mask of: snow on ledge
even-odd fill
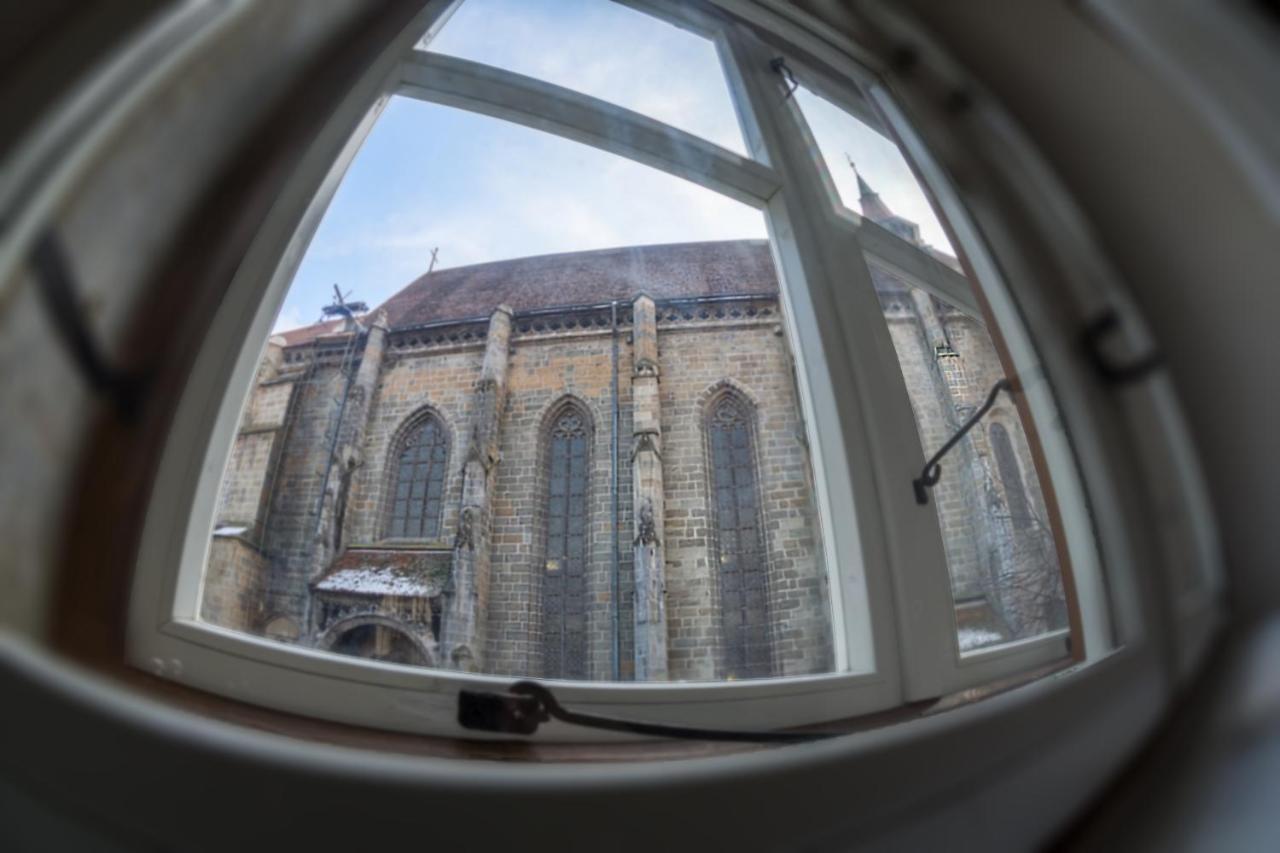
[[[340,569],[325,577],[315,585],[316,590],[354,594],[412,597],[433,596],[437,591],[425,578],[417,574],[406,574],[389,566],[365,565]]]
[[[960,651],[968,651],[996,643],[1004,641],[1004,636],[1000,633],[980,628],[965,627],[959,629],[958,636]]]

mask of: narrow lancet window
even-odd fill
[[[714,499],[715,537],[714,548],[720,593],[724,676],[729,679],[766,677],[772,675],[772,653],[769,628],[766,554],[760,523],[760,509],[755,459],[753,413],[748,403],[734,393],[725,393],[713,401],[708,413],[708,428],[712,492]]]
[[[548,437],[547,506],[546,552],[542,582],[543,653],[545,676],[555,678],[587,678],[586,574],[588,503],[588,452],[590,433],[587,419],[578,408],[569,405],[553,420]]]
[[[408,431],[401,440],[396,454],[391,487],[390,516],[386,536],[393,538],[435,539],[439,537],[443,500],[444,478],[448,453],[448,442],[443,427],[436,417],[428,415]]]

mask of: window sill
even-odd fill
[[[652,739],[639,741],[578,743],[472,739],[411,734],[314,718],[243,702],[145,672],[120,660],[77,661],[90,664],[97,674],[170,708],[231,725],[301,741],[402,756],[526,763],[610,763],[685,760],[761,751],[778,745]],[[1068,676],[1084,667],[1069,661],[1061,661],[1009,678],[942,697],[799,729],[846,732],[851,735],[887,728],[963,708],[1056,675]]]

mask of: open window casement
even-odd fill
[[[129,643],[132,663],[162,676],[251,703],[342,722],[419,733],[474,736],[456,723],[459,689],[502,691],[518,676],[467,673],[439,665],[420,667],[342,657],[311,646],[233,631],[200,620],[202,579],[218,488],[269,329],[318,224],[361,145],[392,96],[410,97],[494,117],[632,159],[762,210],[768,226],[810,457],[822,565],[826,566],[834,667],[826,673],[720,682],[547,681],[563,705],[609,716],[722,729],[770,729],[846,719],[1052,667],[1098,660],[1118,648],[1111,626],[1113,579],[1105,578],[1090,505],[1100,484],[1087,488],[1068,425],[1087,422],[1063,415],[1055,392],[1064,361],[1047,364],[1006,279],[965,208],[881,81],[846,56],[853,78],[808,69],[808,47],[760,34],[718,6],[627,3],[708,37],[717,48],[748,152],[745,156],[643,115],[548,82],[428,50],[459,3],[432,0],[335,106],[330,120],[303,155],[217,312],[176,417],[153,494],[131,602]],[[790,92],[798,82],[856,113],[888,146],[901,147],[943,220],[964,265],[944,263],[921,242],[843,209],[801,102]],[[984,420],[942,463],[943,484],[920,503],[913,483],[947,435],[923,426],[922,405],[941,406],[904,373],[901,348],[885,306],[891,295],[911,310],[956,317],[970,344],[992,354],[988,372],[1013,381],[993,421]],[[1054,567],[1048,589],[1015,589],[1005,613],[990,604],[1021,576],[1000,571],[1021,550]],[[978,510],[1014,531],[962,556],[952,541]],[[931,389],[949,388],[948,341],[928,339]],[[988,389],[975,387],[937,423],[959,427]],[[592,740],[600,733],[550,725],[541,738]],[[997,628],[962,624],[984,605]],[[886,269],[897,283],[892,295],[876,283]],[[778,57],[797,56],[781,74]]]

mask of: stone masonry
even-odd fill
[[[762,240],[633,248],[515,260],[429,273],[373,312],[274,336],[254,383],[224,480],[204,590],[203,619],[280,640],[405,663],[515,676],[559,676],[560,643],[585,643],[579,678],[711,681],[740,675],[729,662],[744,637],[766,667],[746,677],[831,672],[834,660],[828,579],[811,487],[814,475],[768,246]],[[1060,581],[1034,466],[1014,408],[1004,399],[947,463],[968,475],[945,477],[935,491],[955,591],[961,647],[1018,637],[1064,624]],[[940,446],[1002,373],[983,324],[873,266],[875,282],[927,451]],[[732,488],[712,444],[712,417],[727,410],[736,416]],[[894,216],[895,233],[916,234]],[[406,511],[417,535],[403,536]],[[572,439],[551,436],[572,423]]]

